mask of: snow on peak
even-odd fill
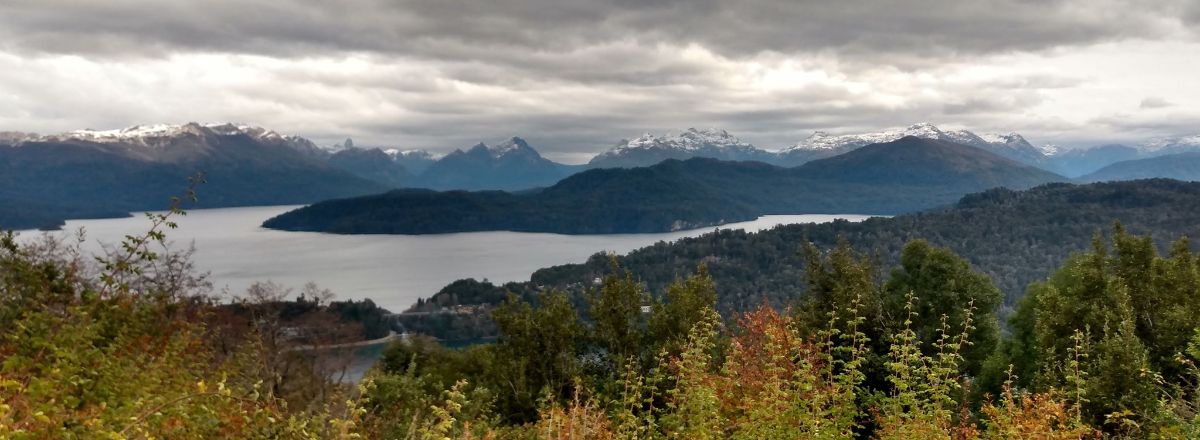
[[[931,123],[923,122],[921,123],[914,124],[904,129],[902,137],[907,136],[912,136],[924,138],[936,139],[943,134],[943,131]]]
[[[394,159],[403,158],[434,160],[439,159],[442,155],[430,153],[431,152],[421,149],[409,149],[403,150],[395,148],[389,148],[382,151]]]
[[[1154,138],[1139,145],[1139,149],[1146,152],[1155,152],[1163,149],[1185,147],[1185,148],[1200,147],[1200,135],[1192,135],[1188,136],[1178,136]]]
[[[1062,148],[1057,145],[1053,144],[1046,144],[1039,146],[1034,146],[1046,156],[1054,156],[1062,152]]]
[[[902,128],[889,129],[877,132],[858,134],[835,135],[824,131],[816,131],[807,138],[790,147],[784,149],[783,152],[798,150],[834,150],[848,148],[856,148],[872,144],[891,142],[907,136],[914,136],[920,138],[948,141],[966,145],[975,145],[986,144],[1016,148],[1027,143],[1021,135],[1015,133],[1003,134],[976,134],[967,130],[944,130],[930,123],[918,123]]]
[[[494,157],[499,157],[512,152],[529,149],[530,148],[527,142],[521,138],[517,137],[513,137],[488,149]]]
[[[498,159],[514,153],[526,152],[530,152],[536,155],[536,151],[531,148],[526,141],[519,137],[513,137],[494,146],[490,146],[485,143],[481,142],[468,149],[465,153],[476,154],[488,154],[493,158]]]
[[[1008,135],[1004,135],[996,133],[982,133],[977,135],[985,141],[989,143],[1008,143]]]
[[[890,142],[908,136],[914,136],[924,138],[939,139],[947,133],[930,123],[917,123],[901,129],[892,129],[879,132],[858,134],[836,135],[823,131],[816,131],[807,138],[792,146],[784,149],[784,151],[801,150],[831,150],[849,147],[854,148],[872,144]]]
[[[52,135],[42,136],[27,140],[47,142],[80,141],[119,145],[124,147],[152,151],[174,146],[177,140],[188,138],[205,139],[211,136],[229,136],[244,135],[262,143],[286,146],[304,154],[320,156],[328,153],[303,137],[281,134],[261,127],[231,123],[209,123],[203,124],[191,122],[184,124],[167,124],[139,125],[120,129],[106,130],[83,129]]]
[[[55,135],[42,136],[41,140],[59,141],[64,140],[78,140],[102,143],[138,143],[147,144],[148,140],[171,138],[186,135],[204,135],[206,130],[221,135],[234,135],[243,134],[260,140],[281,141],[295,141],[301,138],[294,136],[285,136],[270,130],[261,127],[231,123],[212,123],[200,124],[195,122],[183,124],[165,124],[137,125],[120,129],[102,130],[87,129],[71,131]]]
[[[984,133],[977,135],[981,140],[989,144],[1000,146],[1001,145],[1017,148],[1028,146],[1033,146],[1021,135],[1015,132],[1011,132],[1007,134],[989,133]]]
[[[703,129],[689,128],[678,133],[669,133],[662,136],[646,133],[634,139],[622,141],[619,145],[605,154],[620,154],[621,151],[643,149],[660,149],[677,150],[693,152],[705,148],[734,149],[742,150],[754,148],[751,144],[744,142],[722,129],[710,128]]]

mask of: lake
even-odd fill
[[[562,264],[582,262],[601,250],[622,253],[659,242],[700,235],[716,228],[648,234],[572,235],[496,231],[412,236],[398,235],[339,235],[319,233],[274,231],[259,226],[264,220],[299,206],[273,206],[193,210],[178,219],[179,228],[166,232],[175,249],[185,249],[190,243],[196,246],[194,261],[199,270],[208,272],[215,288],[236,296],[256,281],[271,281],[297,290],[310,281],[333,291],[338,299],[370,299],[395,313],[404,310],[419,298],[430,296],[449,283],[462,278],[486,279],[493,282],[526,281],[536,269]],[[142,214],[130,218],[68,221],[62,231],[51,233],[67,236],[82,227],[86,232],[86,249],[97,253],[103,244],[116,245],[125,235],[144,233],[150,224]],[[862,215],[772,215],[751,221],[724,225],[719,229],[763,230],[782,224],[829,222],[839,218],[857,222],[869,217]],[[24,231],[24,239],[41,233]]]

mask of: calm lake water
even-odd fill
[[[339,299],[369,299],[394,312],[402,311],[421,297],[428,297],[452,281],[464,278],[487,279],[494,282],[525,281],[538,269],[555,265],[582,262],[597,252],[608,251],[623,253],[658,242],[703,234],[716,228],[653,234],[582,235],[504,232],[481,232],[414,236],[392,235],[342,235],[268,230],[260,227],[263,220],[293,209],[296,205],[195,210],[178,219],[179,229],[168,231],[168,239],[177,250],[194,243],[196,250],[194,260],[199,270],[208,272],[215,288],[235,296],[257,281],[272,281],[297,290],[310,280],[333,291]],[[99,251],[102,244],[115,245],[127,234],[144,233],[150,223],[139,213],[132,218],[68,221],[63,230],[52,234],[70,234],[82,227],[86,231],[88,250]],[[858,222],[868,217],[861,215],[787,215],[783,216],[765,216],[753,221],[723,225],[720,229],[741,229],[756,231],[782,224],[827,222],[840,218]],[[24,238],[35,236],[40,232],[25,231]]]

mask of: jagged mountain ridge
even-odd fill
[[[443,190],[459,189],[466,190],[518,190],[548,186],[577,171],[579,167],[557,163],[544,158],[522,138],[512,137],[492,147],[481,142],[466,150],[458,149],[441,157],[424,150],[373,147],[369,148],[356,147],[350,139],[331,148],[330,164],[393,188],[423,188]]]
[[[578,168],[545,159],[522,138],[513,137],[494,146],[480,143],[465,151],[460,149],[448,154],[430,165],[410,186],[435,189],[455,189],[478,190],[489,189],[518,190],[551,185],[576,172]]]

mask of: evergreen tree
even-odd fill
[[[591,290],[588,294],[588,315],[591,321],[591,338],[602,353],[606,371],[614,373],[631,357],[640,356],[645,324],[642,307],[648,300],[648,296],[642,284],[634,279],[632,274],[621,269],[615,259],[611,261],[610,272],[603,280],[600,288]]]
[[[675,354],[687,340],[689,332],[696,324],[709,317],[715,308],[717,297],[717,293],[711,276],[706,265],[700,265],[695,274],[683,280],[676,280],[667,290],[664,296],[653,303],[648,323],[648,338],[658,347],[664,348]]]
[[[494,387],[505,390],[497,404],[502,415],[513,421],[531,421],[536,415],[538,399],[546,395],[561,398],[569,398],[573,391],[573,379],[580,374],[578,359],[582,345],[584,329],[575,310],[564,293],[552,290],[539,296],[536,308],[513,295],[492,313],[501,334],[495,347],[496,357],[495,368],[487,372]]]
[[[1000,337],[996,311],[1004,297],[986,275],[973,271],[968,262],[946,248],[936,247],[923,240],[914,240],[905,245],[900,258],[900,266],[894,269],[885,287],[884,308],[888,317],[905,316],[906,295],[912,294],[917,298],[911,328],[915,332],[919,345],[926,354],[932,354],[944,316],[952,328],[961,328],[970,312],[974,327],[969,333],[969,346],[961,348],[964,372],[977,375],[985,359],[995,351]],[[902,329],[893,327],[890,332],[894,333]]]

